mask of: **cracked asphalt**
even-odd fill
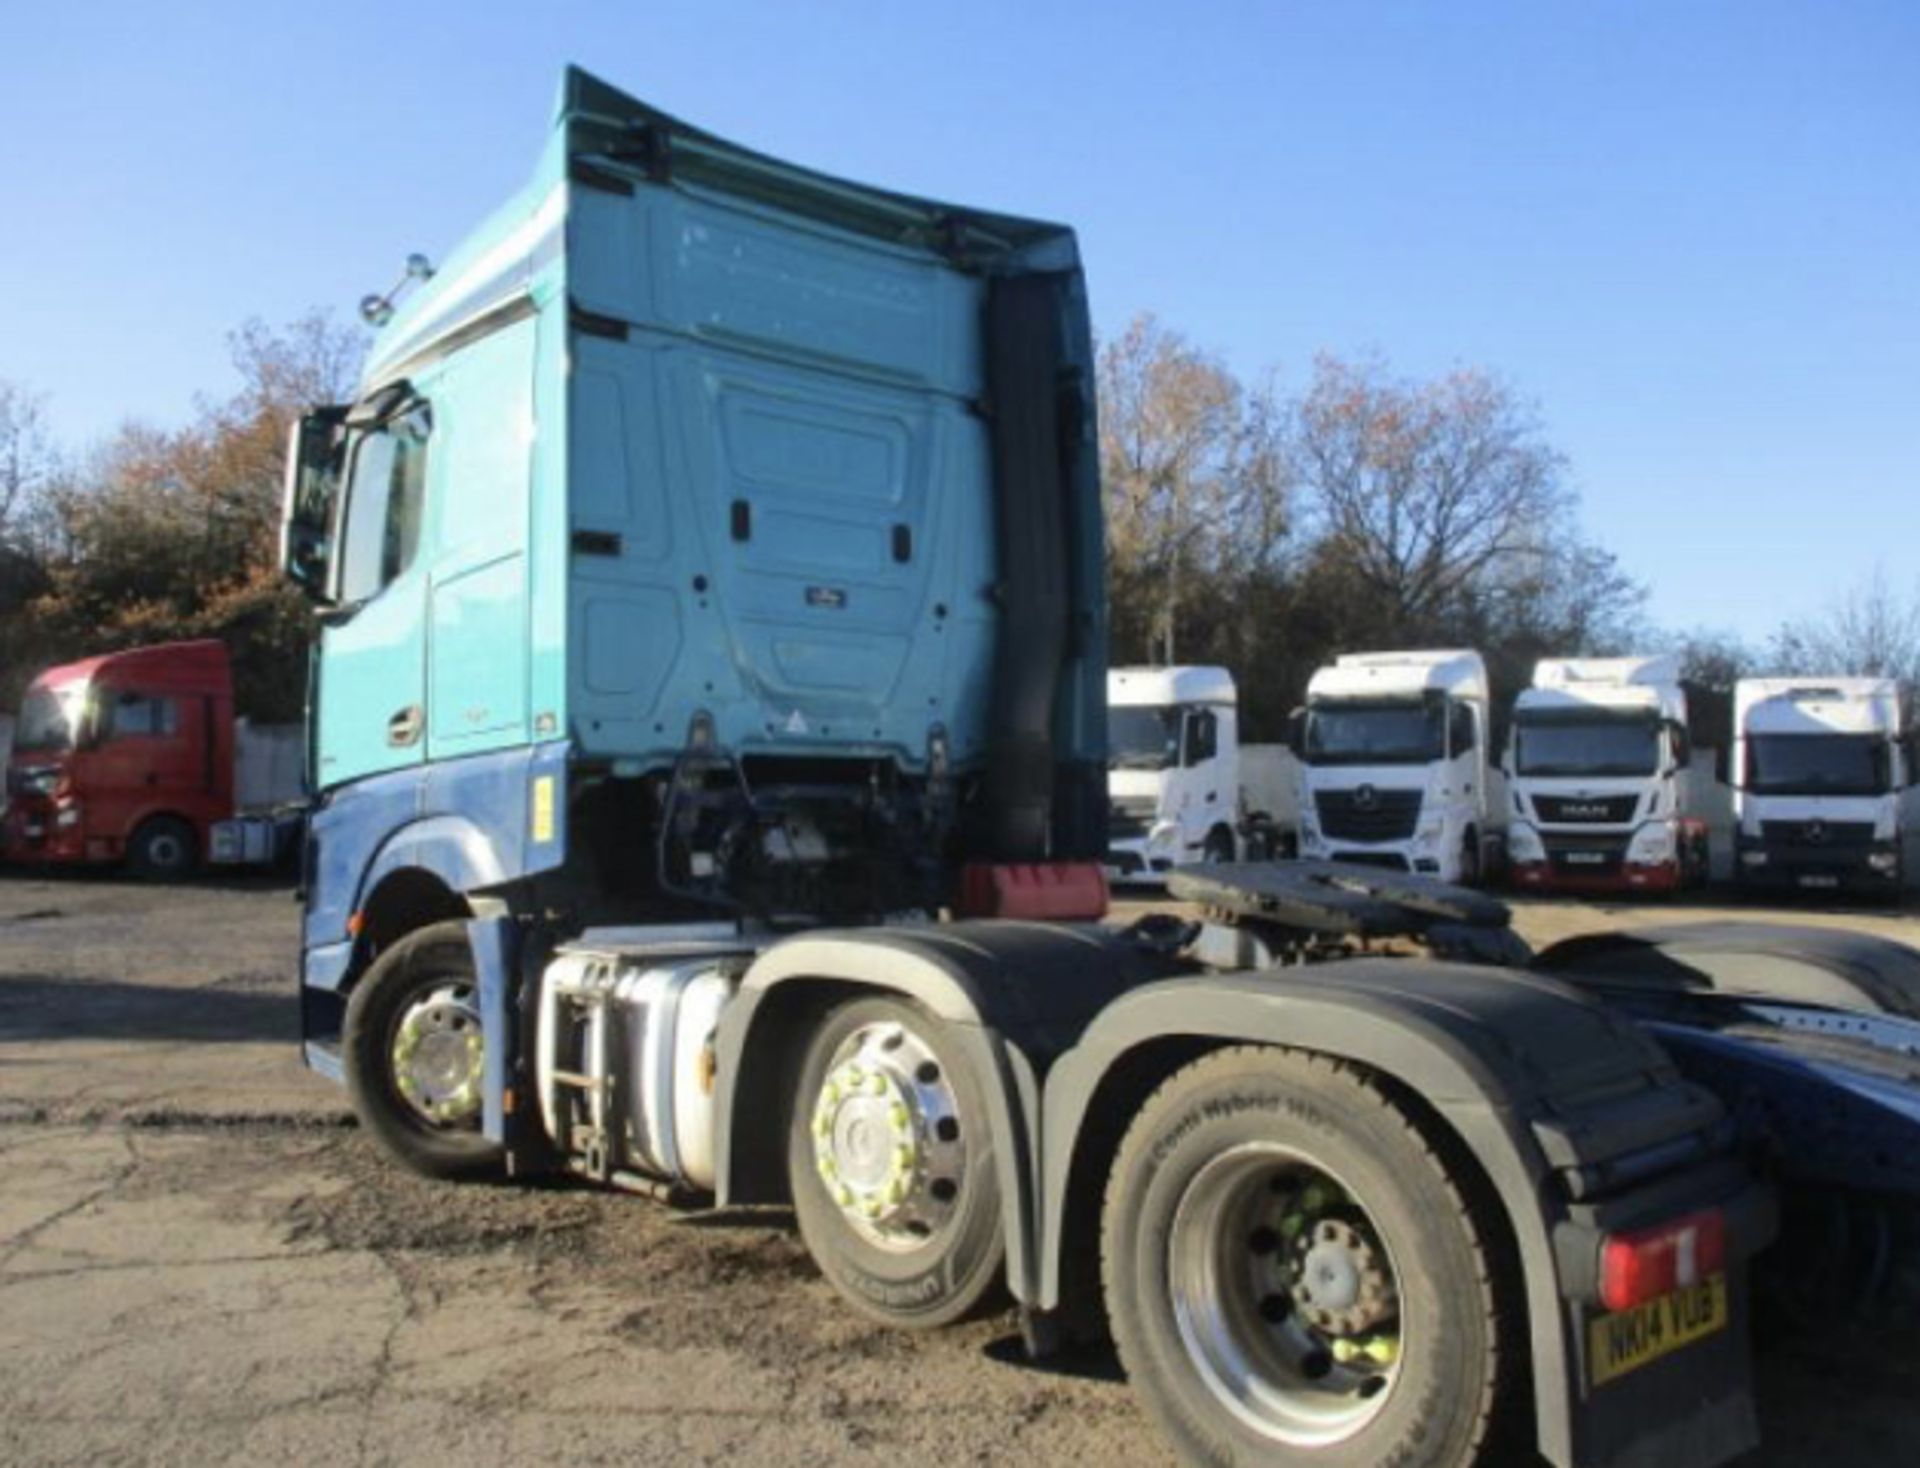
[[[923,1337],[876,1329],[838,1306],[780,1211],[676,1215],[645,1201],[563,1185],[521,1188],[428,1184],[389,1169],[350,1123],[341,1094],[299,1067],[293,1048],[295,906],[285,890],[240,884],[158,889],[107,880],[0,875],[0,1461],[8,1464],[625,1462],[782,1464],[1097,1460],[1106,1468],[1166,1461],[1108,1355],[1090,1352],[1050,1371],[1023,1364],[1007,1316]],[[1761,1402],[1769,1443],[1753,1464],[1798,1464],[1822,1455],[1904,1462],[1920,1437],[1920,1356],[1780,1349],[1761,1362]],[[1531,904],[1520,919],[1532,938],[1623,920],[1620,910]],[[1920,941],[1912,916],[1858,920]]]

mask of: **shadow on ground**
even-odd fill
[[[299,1010],[291,990],[270,991],[230,984],[199,988],[143,984],[119,980],[0,975],[0,1041],[50,1041],[104,1039],[141,1039],[215,1043],[256,1042],[297,1043]]]

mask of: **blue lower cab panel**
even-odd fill
[[[344,1011],[343,989],[353,975],[358,946],[348,934],[349,916],[364,907],[384,879],[402,870],[430,873],[455,894],[471,894],[558,867],[566,852],[566,784],[569,744],[554,742],[418,766],[374,777],[330,790],[309,819],[306,905],[302,956],[302,1033],[307,1042],[335,1043]]]

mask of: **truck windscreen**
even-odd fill
[[[14,750],[46,753],[64,751],[71,747],[85,698],[85,687],[50,688],[36,687],[29,690],[23,703],[13,742]]]
[[[1517,718],[1514,728],[1514,768],[1517,775],[1539,777],[1623,777],[1650,776],[1659,769],[1659,730],[1654,720],[1640,715],[1582,715],[1554,718],[1534,716]]]
[[[1180,710],[1176,708],[1141,706],[1111,706],[1108,712],[1109,769],[1118,770],[1163,770],[1175,766],[1179,761]]]
[[[1309,765],[1422,764],[1444,757],[1444,714],[1441,702],[1341,702],[1318,703],[1310,708],[1305,731],[1304,759]]]
[[[1821,796],[1886,794],[1891,788],[1890,746],[1885,736],[1869,734],[1774,734],[1747,737],[1746,788],[1755,794]]]

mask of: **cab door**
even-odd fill
[[[336,609],[328,614],[321,640],[315,779],[320,788],[420,765],[425,752],[426,570],[420,551],[420,533],[433,459],[431,404],[411,391],[384,418],[355,430],[347,447],[345,500],[339,513]]]

